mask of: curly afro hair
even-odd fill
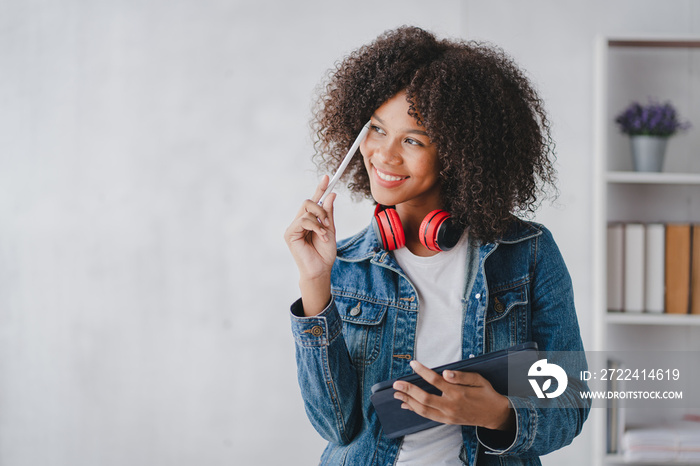
[[[359,131],[376,109],[397,93],[405,90],[410,107],[409,112],[425,130],[436,147],[441,166],[440,181],[442,200],[445,208],[462,227],[470,229],[470,235],[482,241],[497,241],[517,215],[533,213],[539,204],[538,195],[546,193],[546,186],[555,187],[554,146],[542,101],[524,75],[501,49],[473,41],[438,40],[434,35],[419,28],[405,26],[385,33],[373,42],[353,52],[332,70],[314,109],[313,125],[315,154],[314,158],[320,170],[335,171]],[[360,157],[354,157],[343,177],[354,194],[371,199],[369,178]]]

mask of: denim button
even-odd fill
[[[478,292],[475,296],[475,297],[477,300],[481,298],[481,294],[479,293]]]
[[[494,303],[495,301],[494,307],[495,311],[499,313],[500,313],[504,312],[505,308],[504,304],[497,298],[494,298]]]
[[[356,317],[361,314],[361,306],[358,302],[358,305],[350,310],[350,315],[354,317]]]
[[[310,331],[310,332],[313,336],[318,337],[322,335],[323,334],[323,330],[321,326],[313,326]]]

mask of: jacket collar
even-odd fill
[[[350,262],[362,261],[373,257],[378,254],[387,253],[382,249],[373,229],[370,225],[352,237],[339,241],[337,248],[337,255],[338,259]],[[509,227],[508,231],[504,234],[502,238],[492,243],[479,244],[481,249],[492,249],[500,243],[509,244],[517,243],[538,236],[542,234],[542,226],[537,223],[515,218]]]

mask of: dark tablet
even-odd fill
[[[434,371],[440,374],[445,370],[451,370],[478,373],[488,380],[497,392],[506,395],[520,395],[531,394],[532,389],[528,381],[528,370],[538,359],[537,343],[528,342],[505,349],[433,368]],[[374,406],[385,434],[389,438],[395,438],[427,429],[441,424],[425,418],[409,410],[401,409],[402,402],[394,398],[393,383],[398,380],[406,381],[414,384],[427,392],[438,395],[442,393],[415,373],[406,376],[377,383],[372,388],[371,402]]]

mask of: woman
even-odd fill
[[[580,432],[590,406],[575,399],[576,388],[586,389],[575,377],[586,368],[568,271],[549,231],[540,225],[520,219],[514,214],[534,211],[545,186],[553,185],[552,148],[548,122],[538,96],[514,64],[501,51],[481,44],[441,40],[418,28],[404,27],[388,32],[348,56],[332,74],[315,112],[316,148],[321,167],[335,169],[363,124],[370,120],[370,131],[344,177],[353,193],[372,198],[377,204],[373,226],[336,245],[333,212],[334,193],[317,205],[329,181],[325,176],[284,234],[299,270],[301,299],[292,305],[292,327],[295,336],[299,379],[308,416],[319,433],[330,442],[321,459],[321,464],[540,464],[538,457],[568,444]],[[528,341],[535,341],[541,350],[565,352],[570,389],[544,406],[531,397],[516,397],[498,393],[478,374],[447,371],[440,376],[428,368]],[[403,382],[394,385],[403,407],[444,425],[396,439],[386,438],[369,399],[372,384],[414,372],[441,390],[441,396],[427,394],[414,385]],[[436,216],[448,217],[438,235],[431,223]]]

